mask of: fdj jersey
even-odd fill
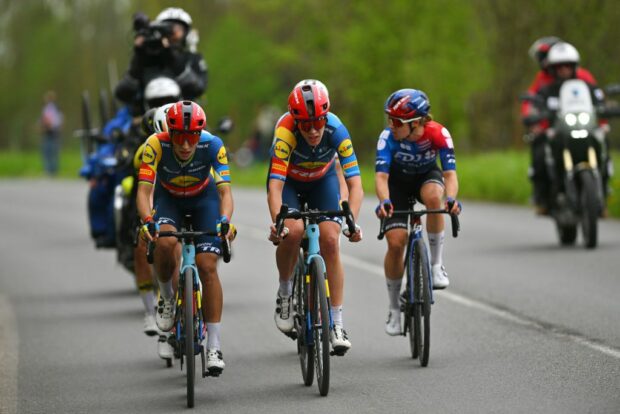
[[[180,161],[174,154],[170,137],[167,132],[151,135],[146,141],[139,173],[139,182],[154,183],[157,175],[157,182],[170,194],[177,197],[192,197],[197,195],[207,188],[210,181],[210,172],[212,167],[217,185],[230,183],[230,177],[226,150],[221,139],[203,130],[194,155],[188,161]]]
[[[274,141],[271,150],[271,164],[269,174],[269,179],[276,179],[286,181],[287,177],[300,182],[307,182],[319,180],[334,169],[335,154],[337,153],[346,179],[360,174],[358,163],[348,131],[337,116],[331,113],[327,114],[327,122],[322,139],[317,146],[311,148],[295,126],[295,119],[288,113],[281,117],[276,125]]]
[[[425,173],[435,167],[438,154],[441,162],[442,170],[456,170],[456,163],[452,139],[448,129],[433,120],[424,125],[424,134],[415,142],[405,140],[397,141],[394,137],[390,129],[384,129],[378,138],[375,171],[380,172],[409,176]]]

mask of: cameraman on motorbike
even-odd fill
[[[533,143],[533,172],[531,176],[534,186],[534,195],[537,206],[537,211],[542,214],[547,214],[550,206],[549,198],[551,191],[551,177],[548,176],[545,161],[544,140],[550,139],[557,176],[560,177],[563,170],[562,157],[553,139],[547,136],[547,130],[557,110],[560,89],[565,80],[578,79],[585,81],[589,88],[593,104],[595,108],[604,104],[605,97],[603,92],[596,84],[580,77],[579,64],[580,56],[575,47],[568,43],[560,41],[554,44],[549,50],[546,60],[547,71],[552,80],[549,84],[541,87],[536,94],[536,100],[539,111],[548,113],[547,118],[531,127],[531,131],[535,137]],[[607,183],[610,175],[608,165],[610,161],[608,155],[604,155],[600,161],[603,183],[604,199],[607,194]],[[607,154],[607,145],[605,135],[609,128],[606,121],[600,119],[599,124],[600,143],[603,148],[602,154]],[[558,183],[560,190],[564,187],[561,179]],[[594,79],[590,76],[591,81]]]
[[[129,105],[134,116],[140,116],[144,111],[143,92],[147,84],[155,78],[164,76],[173,79],[180,86],[183,99],[195,100],[205,92],[207,84],[207,66],[201,54],[191,51],[192,47],[188,43],[188,39],[192,26],[192,20],[190,15],[182,9],[171,7],[162,11],[153,22],[149,22],[147,17],[139,13],[134,16],[134,28],[136,35],[134,42],[134,51],[128,71],[115,90],[116,97],[121,101]]]

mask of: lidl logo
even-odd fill
[[[338,152],[341,157],[347,157],[351,155],[352,155],[353,151],[352,143],[350,139],[346,139],[340,144],[338,148]]]
[[[153,149],[150,145],[146,145],[142,156],[143,161],[148,164],[152,164],[154,162],[155,158],[155,153]]]
[[[228,164],[227,154],[226,151],[225,147],[221,147],[217,155],[217,159],[219,163],[224,165]]]
[[[283,141],[278,139],[276,142],[274,149],[274,152],[277,158],[285,160],[286,158],[287,160],[290,155],[290,148],[291,148],[288,144]]]

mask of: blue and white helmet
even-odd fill
[[[420,90],[412,89],[400,89],[390,95],[385,102],[384,109],[385,113],[389,116],[395,118],[407,120],[424,117],[428,115],[431,107],[430,102],[426,94]]]

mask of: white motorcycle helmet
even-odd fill
[[[573,64],[576,66],[580,61],[580,57],[579,53],[576,48],[572,45],[568,43],[564,42],[558,42],[551,47],[547,56],[547,64],[551,66],[564,63]]]
[[[181,90],[177,82],[170,78],[166,77],[159,77],[150,81],[146,86],[144,92],[144,99],[148,107],[151,108],[157,107],[167,103],[178,101],[181,97]]]
[[[190,15],[183,9],[174,7],[170,7],[165,9],[159,13],[155,20],[155,21],[159,22],[168,21],[180,22],[186,26],[189,31],[192,25],[192,20]]]
[[[155,112],[153,119],[153,126],[156,133],[168,132],[168,126],[166,118],[167,118],[167,113],[170,107],[174,105],[174,103],[168,103],[158,108]]]

